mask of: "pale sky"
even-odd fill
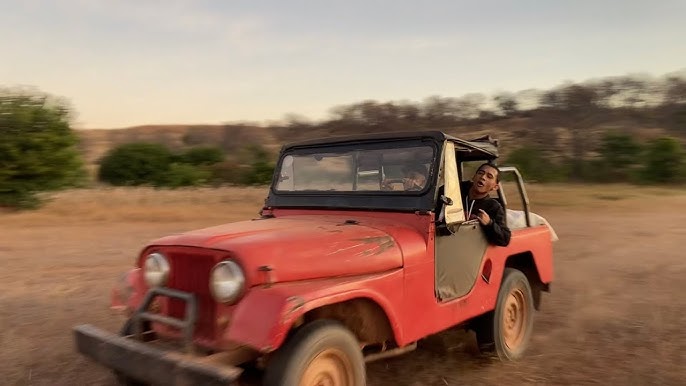
[[[582,81],[592,78],[640,73],[660,75],[686,68],[686,0],[453,0],[437,1],[375,0],[269,0],[215,0],[0,0],[0,86],[30,86],[68,99],[76,110],[76,128],[112,128],[146,124],[209,124],[243,121],[266,122],[294,112],[312,119],[326,118],[331,107],[372,99],[380,101],[420,101],[431,95],[458,96],[472,92],[516,91],[531,88],[551,88],[567,80]]]

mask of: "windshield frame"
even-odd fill
[[[419,210],[428,211],[433,210],[435,200],[434,196],[442,152],[443,142],[430,136],[424,137],[419,135],[413,138],[379,139],[363,140],[345,143],[330,143],[285,147],[279,156],[267,199],[265,203],[267,207],[282,208],[320,208],[343,209],[412,210]],[[427,179],[423,189],[416,191],[385,191],[381,190],[349,191],[318,191],[312,190],[290,191],[277,190],[276,186],[285,156],[296,154],[311,154],[323,152],[351,152],[355,150],[375,150],[387,148],[409,148],[409,147],[427,146],[431,148],[432,152]]]
[[[280,159],[275,168],[275,182],[272,186],[272,190],[276,193],[283,195],[320,194],[328,195],[333,194],[356,195],[362,194],[367,195],[371,194],[378,195],[410,195],[419,196],[424,194],[430,187],[435,171],[433,166],[435,163],[437,155],[437,147],[423,141],[396,141],[395,146],[389,146],[389,142],[361,143],[353,146],[349,145],[344,145],[320,146],[302,149],[295,148],[284,152],[280,155]],[[321,153],[348,155],[353,156],[353,168],[357,168],[359,159],[355,159],[355,155],[362,151],[386,150],[420,148],[421,147],[429,148],[431,152],[430,159],[430,166],[427,171],[426,181],[421,190],[347,190],[281,190],[277,189],[278,183],[284,160],[290,155],[309,155]],[[360,179],[359,170],[358,173],[351,173],[354,179]],[[354,188],[360,181],[351,181]]]

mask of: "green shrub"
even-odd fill
[[[222,162],[225,158],[222,149],[215,147],[209,147],[205,146],[203,147],[195,147],[187,150],[178,157],[179,162],[185,163],[197,166],[212,165]]]
[[[157,185],[174,188],[186,186],[196,186],[201,185],[207,182],[212,174],[209,171],[201,169],[193,165],[187,164],[175,163],[170,165],[168,172],[164,176],[163,180]]]
[[[150,143],[128,143],[115,148],[108,152],[101,162],[98,176],[99,180],[113,185],[122,186],[153,185],[159,186],[164,184],[167,174],[169,173],[173,157],[172,153],[163,145]]]
[[[271,183],[274,172],[275,165],[271,160],[270,154],[260,145],[248,145],[241,149],[233,159],[227,160],[213,165],[209,167],[211,171],[212,175],[211,179],[214,184],[220,184],[225,183],[245,185],[262,185]]]
[[[631,135],[627,134],[612,132],[608,132],[603,137],[598,151],[602,160],[594,166],[595,180],[601,179],[605,181],[628,181],[632,179],[632,174],[634,170],[634,166],[640,164],[640,155],[642,151],[642,147]]]
[[[684,164],[683,166],[684,156],[684,152],[680,143],[677,139],[669,137],[662,137],[652,141],[648,146],[643,161],[643,168],[641,172],[641,177],[644,182],[660,183],[670,183],[679,182],[683,176]]]
[[[252,164],[249,169],[244,172],[242,180],[243,184],[254,185],[262,185],[271,183],[274,172],[274,165],[268,162],[264,161],[257,161]]]
[[[271,183],[274,172],[275,164],[271,162],[269,153],[261,145],[251,145],[245,148],[249,152],[251,160],[249,162],[250,168],[243,173],[242,183],[250,185],[259,185]]]
[[[69,109],[64,101],[59,101],[45,94],[22,90],[0,89],[0,206],[19,208],[28,208],[37,207],[41,202],[36,195],[38,192],[59,189],[78,185],[85,180],[86,174],[77,147],[77,138],[69,124]]]
[[[211,180],[213,184],[220,185],[224,183],[235,184],[242,184],[243,176],[246,172],[246,170],[250,167],[246,165],[240,165],[237,161],[228,160],[209,166],[209,170],[211,174]]]
[[[506,164],[516,166],[522,174],[525,180],[532,180],[542,182],[549,182],[564,179],[562,168],[550,160],[545,157],[543,152],[536,147],[530,146],[526,146],[514,150],[508,157],[505,162]]]

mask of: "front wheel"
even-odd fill
[[[331,320],[319,320],[308,324],[297,331],[274,355],[267,365],[264,382],[268,386],[316,386],[320,385],[335,386],[360,386],[365,385],[366,379],[365,363],[357,340],[353,334],[341,324]]]
[[[494,311],[479,318],[475,329],[478,343],[482,352],[495,352],[501,360],[516,360],[522,357],[530,342],[533,328],[533,318],[534,306],[532,292],[528,279],[521,271],[506,267]]]
[[[113,372],[115,378],[118,385],[123,386],[148,386],[148,384],[139,381],[129,377],[115,370]],[[128,319],[122,327],[119,335],[126,336],[131,335],[134,333],[132,321],[131,319]],[[143,331],[150,331],[151,327],[149,322],[145,322],[143,326]]]

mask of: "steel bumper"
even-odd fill
[[[166,351],[136,340],[110,333],[90,325],[80,325],[73,328],[77,349],[80,353],[91,358],[97,362],[130,378],[155,385],[230,385],[237,381],[243,371],[239,367],[212,364],[203,361],[203,357],[197,357],[174,351]]]

